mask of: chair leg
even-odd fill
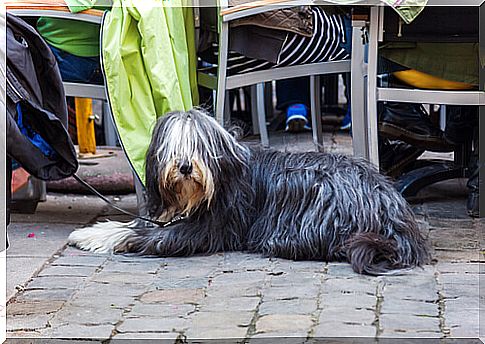
[[[251,98],[252,106],[252,110],[253,128],[255,125],[254,121],[256,121],[259,131],[261,138],[261,143],[264,148],[269,148],[269,140],[266,122],[265,102],[264,97],[264,82],[256,85],[251,88],[252,92]]]
[[[265,109],[266,115],[268,119],[273,119],[274,115],[273,94],[273,86],[272,82],[266,82],[264,85],[264,91]]]
[[[350,102],[351,106],[352,134],[353,153],[355,157],[368,159],[367,137],[366,133],[365,120],[366,113],[365,108],[365,67],[364,62],[365,48],[362,37],[363,31],[366,25],[366,21],[352,21],[352,44],[351,63]]]
[[[374,6],[371,10],[368,55],[368,78],[367,83],[368,87],[367,92],[367,110],[366,123],[365,127],[367,131],[368,154],[367,158],[375,167],[379,168],[378,141],[378,133],[377,124],[378,120],[377,105],[377,69],[378,47],[379,25],[380,8]]]
[[[217,88],[216,101],[215,114],[217,121],[222,125],[224,125],[226,121],[225,114],[227,114],[227,105],[225,104],[226,88],[227,58],[229,42],[228,41],[228,32],[229,28],[227,22],[223,22],[220,27],[219,42],[219,58],[218,65]]]
[[[320,77],[317,75],[311,75],[310,78],[311,117],[312,125],[312,129],[313,141],[315,145],[316,151],[324,151],[323,142],[323,134],[321,116],[320,98],[321,94]]]
[[[259,113],[258,115],[257,100],[256,102],[257,96],[257,92],[256,85],[252,85],[250,88],[250,93],[251,91],[250,97],[251,103],[250,101],[251,109],[251,114],[253,130],[253,134],[255,135],[259,135],[260,134]]]
[[[111,113],[110,107],[107,101],[103,101],[103,123],[105,139],[106,146],[113,146],[111,147],[119,146],[118,134],[117,133],[112,114]]]

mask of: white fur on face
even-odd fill
[[[178,183],[182,183],[189,178],[202,187],[203,193],[202,199],[196,202],[192,200],[185,203],[197,206],[204,201],[211,202],[215,191],[213,171],[220,171],[220,165],[222,146],[237,159],[244,162],[247,149],[239,144],[232,135],[225,130],[215,119],[198,110],[192,110],[185,114],[168,115],[158,134],[158,148],[156,154],[159,165],[159,184],[162,189]],[[190,176],[184,176],[179,173],[179,164],[183,161],[191,162],[194,171]],[[198,192],[198,188],[192,188]]]

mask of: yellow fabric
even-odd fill
[[[394,76],[401,81],[409,85],[417,88],[428,89],[455,90],[469,90],[474,88],[476,86],[468,83],[452,81],[447,80],[424,73],[416,70],[412,69],[393,73]]]

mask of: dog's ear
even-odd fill
[[[248,125],[244,121],[240,120],[232,120],[231,123],[226,126],[228,132],[238,141],[245,137],[249,133],[250,129]]]

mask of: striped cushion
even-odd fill
[[[278,67],[323,62],[348,59],[349,55],[342,45],[349,37],[345,37],[345,32],[343,16],[336,14],[327,14],[323,8],[315,6],[312,9],[314,27],[312,36],[308,37],[292,33],[288,33],[278,57],[278,62],[275,64],[267,61],[250,58],[233,51],[229,51],[227,73],[231,75],[239,74]],[[213,53],[217,56],[217,45],[213,45]]]

